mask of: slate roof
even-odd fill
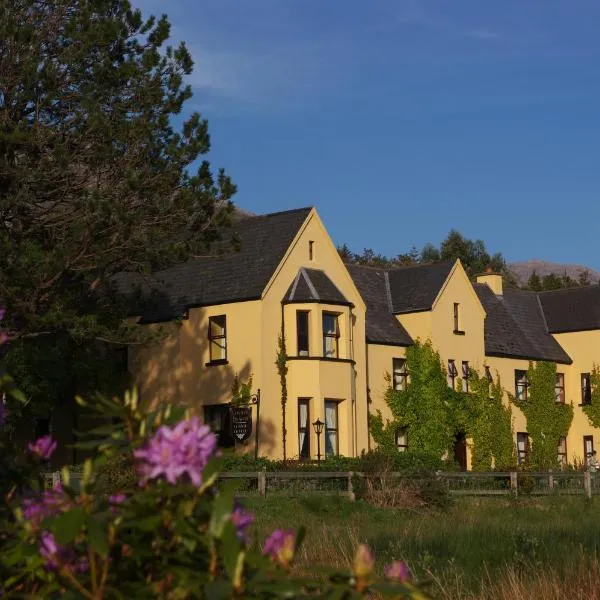
[[[131,274],[123,274],[116,279],[117,292],[128,294],[139,288],[146,301],[139,321],[143,323],[167,321],[184,315],[187,308],[260,298],[264,289],[311,210],[307,207],[293,210],[257,216],[246,216],[238,220],[232,227],[231,235],[239,241],[238,251],[225,244],[220,245],[227,248],[227,252],[215,256],[195,258],[147,277]]]
[[[416,312],[430,310],[439,292],[447,278],[454,264],[454,260],[430,264],[395,268],[388,270],[389,285],[391,298],[391,311],[396,314]]]
[[[538,294],[548,327],[549,332],[556,333],[600,329],[600,284],[581,287],[544,292]]]
[[[474,284],[474,288],[486,312],[484,332],[486,355],[499,356],[536,360],[544,360],[567,364],[573,361],[548,331],[537,293],[518,290],[505,290],[502,296],[496,296],[487,284]]]
[[[301,267],[284,297],[284,302],[320,302],[330,304],[334,304],[351,305],[351,304],[323,270],[307,268]]]
[[[391,300],[389,290],[389,283],[386,270],[357,265],[346,265],[350,274],[366,305],[366,334],[367,342],[389,345],[408,346],[413,344],[413,340],[391,311]]]

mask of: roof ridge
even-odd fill
[[[388,271],[403,271],[407,270],[423,268],[435,266],[448,265],[454,265],[456,261],[449,259],[448,260],[438,261],[434,261],[426,263],[415,264],[399,265],[387,268]]]
[[[540,290],[537,294],[547,295],[563,293],[567,293],[575,291],[580,291],[589,290],[600,289],[600,284],[592,284],[588,285],[583,285],[564,288],[552,290]]]
[[[391,294],[391,290],[389,280],[389,275],[387,271],[384,271],[384,278],[386,293],[386,298],[388,309],[391,314],[393,314],[393,304]]]
[[[299,271],[300,272],[301,272],[308,286],[311,293],[316,300],[320,300],[320,297],[313,283],[310,279],[309,275],[304,267],[301,267]]]
[[[549,330],[546,318],[541,302],[539,295],[536,292],[536,296],[538,307],[542,316],[543,321],[545,329],[547,333],[550,333]]]
[[[294,279],[291,290],[289,295],[288,300],[292,300],[294,298],[299,279],[301,271],[299,270]]]
[[[312,210],[315,206],[307,206],[298,208],[291,209],[269,213],[250,215],[245,218],[249,219],[254,219],[270,217],[299,212],[308,211]]]

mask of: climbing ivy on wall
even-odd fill
[[[591,424],[595,427],[600,427],[600,368],[595,364],[590,374],[591,396],[590,398],[591,402],[582,406],[583,411],[587,416]]]
[[[473,369],[469,378],[469,393],[458,392],[448,387],[447,374],[439,356],[429,341],[424,343],[418,342],[407,350],[406,358],[409,377],[406,390],[394,390],[391,385],[391,377],[387,377],[389,386],[384,398],[392,414],[391,420],[384,421],[380,411],[370,416],[370,425],[373,438],[380,446],[392,451],[396,450],[395,434],[398,427],[408,427],[408,451],[429,454],[436,457],[453,455],[455,436],[459,431],[472,439],[472,468],[476,470],[488,470],[493,467],[504,468],[514,463],[514,450],[512,434],[510,408],[504,406],[502,388],[499,380],[491,384]],[[457,389],[462,389],[461,381],[457,378]]]
[[[408,427],[408,450],[430,454],[438,458],[450,451],[454,440],[454,434],[449,412],[449,408],[453,394],[447,383],[446,375],[441,364],[439,355],[433,348],[430,342],[417,343],[407,349],[406,356],[409,378],[405,391],[395,390],[390,384],[385,395],[385,400],[392,413],[392,420],[384,422],[380,411],[370,417],[370,425],[373,438],[378,445],[389,450],[396,450],[395,434],[398,427]],[[388,375],[388,383],[392,382]]]
[[[549,468],[556,467],[558,458],[557,449],[560,437],[566,436],[573,418],[573,405],[555,402],[556,370],[556,364],[541,361],[536,363],[531,362],[527,374],[529,385],[527,399],[518,400],[515,396],[509,395],[511,400],[524,414],[527,420],[527,430],[529,434],[531,446],[530,462],[532,466],[539,468]]]
[[[283,333],[280,333],[278,340],[278,349],[275,363],[280,377],[281,391],[282,428],[283,460],[285,464],[286,460],[286,439],[287,435],[286,422],[287,390],[287,375],[288,371],[287,360],[287,355],[285,337]]]
[[[469,383],[471,392],[470,397],[474,407],[474,420],[467,425],[466,430],[470,432],[473,443],[472,452],[472,470],[487,471],[493,469],[501,470],[511,467],[515,462],[515,449],[511,424],[512,418],[510,407],[503,402],[503,390],[499,377],[491,384],[485,376],[481,376],[473,370]]]

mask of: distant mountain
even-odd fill
[[[570,277],[577,280],[582,272],[588,271],[590,279],[594,284],[600,282],[600,272],[594,270],[583,265],[554,263],[540,260],[531,260],[527,261],[522,261],[508,264],[509,269],[515,274],[520,284],[526,284],[534,270],[541,278],[552,273],[560,276],[566,273]]]

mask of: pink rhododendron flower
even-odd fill
[[[254,515],[241,507],[242,506],[236,505],[231,515],[231,520],[235,527],[238,538],[247,543],[249,542],[249,535],[248,528],[254,521]]]
[[[71,500],[64,494],[61,484],[57,484],[53,489],[45,490],[40,498],[25,498],[23,501],[23,516],[35,526],[38,527],[42,520],[48,516],[55,515],[62,511],[69,509],[72,505]]]
[[[40,545],[39,549],[40,555],[44,558],[45,562],[46,568],[53,570],[58,568],[58,563],[57,561],[60,548],[52,534],[47,532],[44,532],[41,537]]]
[[[295,551],[295,532],[291,529],[287,530],[281,529],[275,529],[265,542],[263,549],[263,554],[268,555],[275,561],[279,563],[284,567],[288,567],[294,557]]]
[[[163,477],[171,484],[175,484],[185,475],[196,487],[202,484],[202,472],[210,458],[214,455],[217,443],[216,438],[209,427],[200,423],[196,416],[188,420],[182,421],[173,427],[161,426],[145,446],[135,451],[134,455],[138,461],[138,472],[140,476],[140,484]]]
[[[28,446],[29,451],[33,454],[44,460],[48,460],[50,458],[57,446],[57,442],[53,440],[52,436],[48,434],[39,438],[33,443],[29,443]]]
[[[403,583],[411,580],[412,575],[407,565],[402,561],[396,560],[384,567],[384,573],[387,578],[393,580]]]

